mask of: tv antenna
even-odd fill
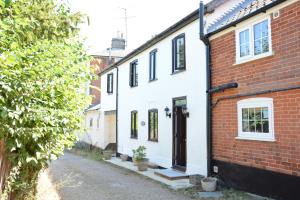
[[[125,22],[125,45],[127,48],[128,44],[128,19],[136,17],[134,16],[128,16],[127,13],[127,8],[119,7],[120,9],[124,10],[124,17],[120,17],[123,18],[124,18]]]

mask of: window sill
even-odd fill
[[[113,95],[113,92],[109,93],[106,94],[108,95]]]
[[[158,143],[158,140],[150,139],[147,140],[150,142],[154,142]]]
[[[171,73],[171,75],[174,75],[179,73],[184,72],[187,70],[185,69],[180,69],[182,70],[178,70]]]
[[[130,139],[134,139],[137,140],[139,138],[137,137],[130,137]]]
[[[130,88],[134,88],[139,86],[137,85],[133,86],[130,86]]]
[[[250,140],[257,141],[272,142],[276,142],[275,138],[261,138],[249,137],[237,136],[239,137],[235,137],[235,139],[240,140]]]
[[[149,80],[149,83],[157,81],[159,79],[155,78],[157,79]]]
[[[254,61],[265,58],[270,57],[275,55],[274,51],[270,52],[260,55],[252,57],[246,59],[242,59],[236,60],[236,62],[237,63],[233,64],[234,66],[242,64],[249,62]]]

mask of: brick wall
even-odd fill
[[[101,88],[101,81],[99,76],[98,75],[99,73],[107,67],[114,62],[115,62],[115,58],[113,56],[109,62],[109,56],[94,56],[90,63],[90,64],[94,71],[95,75],[95,79],[91,81],[91,85],[96,87]],[[90,88],[90,94],[93,98],[92,99],[92,105],[99,104],[101,99],[101,94],[100,90]]]
[[[268,97],[273,98],[274,104],[275,142],[268,142],[244,140],[239,140],[235,139],[238,133],[237,108],[237,101],[246,98],[239,98],[221,101],[213,108],[213,159],[232,162],[238,164],[256,167],[300,176],[300,90],[289,90],[289,91],[270,93],[257,96],[246,97],[248,98],[259,97]],[[280,10],[280,17],[271,20],[272,44],[274,55],[245,63],[243,64],[235,65],[235,32],[233,31],[214,39],[211,41],[212,57],[212,81],[213,87],[230,82],[237,82],[240,86],[236,89],[230,89],[220,93],[213,94],[213,102],[222,97],[277,88],[281,88],[300,85],[300,3],[299,1]]]

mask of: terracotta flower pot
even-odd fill
[[[211,177],[206,177],[208,178],[203,178],[201,181],[201,185],[203,190],[208,192],[212,192],[216,190],[217,182],[217,178]]]
[[[148,167],[148,159],[143,159],[145,160],[137,161],[137,165],[138,171],[147,171]]]
[[[137,166],[137,162],[135,158],[133,157],[132,159],[134,166]]]

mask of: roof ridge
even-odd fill
[[[247,6],[255,0],[242,0],[241,2],[237,4],[218,18],[212,23],[208,26],[207,31],[207,32],[211,32],[211,29],[215,29],[215,24],[219,24],[220,27],[225,22],[227,23],[232,20],[231,17],[235,17],[237,11],[239,10],[239,14],[243,8],[244,10],[246,5]],[[235,16],[232,16],[233,15]]]

